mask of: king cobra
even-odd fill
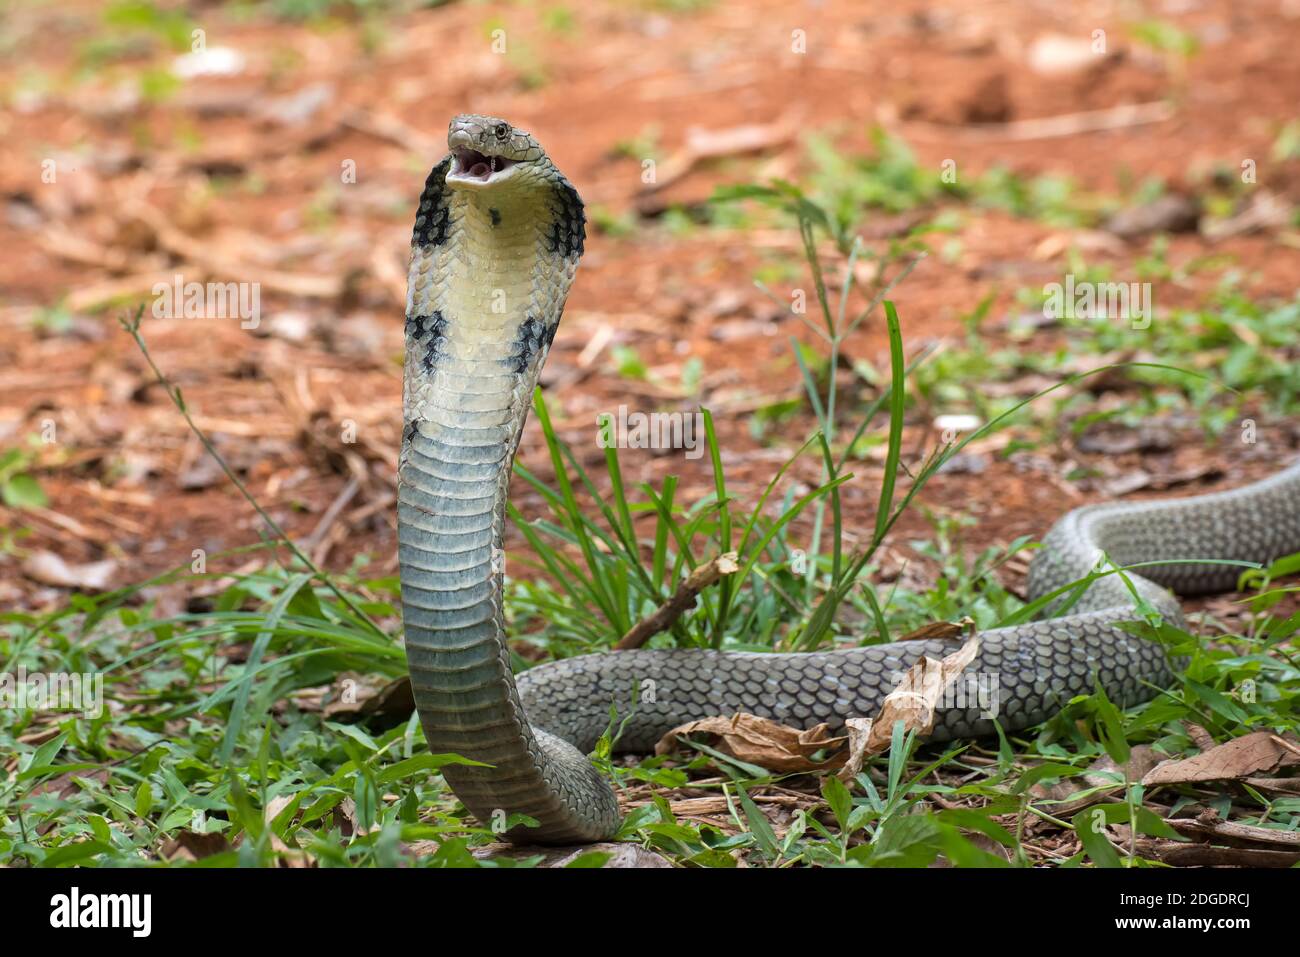
[[[585,209],[577,192],[531,135],[494,116],[460,115],[449,124],[448,154],[427,177],[414,224],[405,325],[404,426],[399,468],[399,555],[405,643],[416,704],[431,751],[460,755],[480,764],[444,766],[445,780],[474,817],[516,843],[578,843],[608,838],[620,824],[618,805],[610,784],[585,756],[609,726],[611,705],[625,721],[618,750],[645,752],[667,731],[693,719],[747,712],[799,727],[873,716],[902,673],[922,656],[943,657],[951,648],[938,640],[919,640],[805,653],[744,653],[689,649],[613,651],[554,661],[513,676],[503,617],[503,529],[509,480],[527,413],[585,244]],[[1027,590],[1032,599],[1087,577],[1103,558],[1119,568],[1149,562],[1181,562],[1097,577],[1062,616],[981,632],[978,654],[967,671],[994,678],[1000,699],[996,716],[975,701],[938,709],[932,739],[938,741],[1032,727],[1098,686],[1120,707],[1142,703],[1171,683],[1173,667],[1162,647],[1118,627],[1137,618],[1141,598],[1168,622],[1184,626],[1174,595],[1231,589],[1241,568],[1204,559],[1266,562],[1300,549],[1300,462],[1274,477],[1234,491],[1166,501],[1092,505],[1071,511],[1050,530],[1031,565]]]

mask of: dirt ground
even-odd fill
[[[67,599],[57,571],[32,565],[32,554],[50,552],[101,584],[121,585],[257,539],[261,522],[207,458],[116,319],[173,277],[260,282],[262,320],[145,318],[143,332],[156,360],[261,504],[331,569],[371,555],[373,572],[395,571],[395,470],[399,433],[405,260],[416,199],[429,166],[444,154],[446,121],[457,112],[492,113],[533,131],[583,195],[596,223],[544,379],[558,428],[583,460],[598,465],[594,416],[623,404],[644,410],[710,408],[717,419],[730,491],[749,503],[814,424],[807,413],[781,423],[776,443],[753,438],[753,410],[800,392],[787,338],[809,334],[752,285],[761,266],[799,260],[794,230],[667,229],[667,207],[699,208],[719,183],[798,179],[808,172],[807,136],[828,135],[847,156],[867,150],[872,124],[907,140],[923,167],[974,177],[998,163],[1021,175],[1068,174],[1083,190],[1122,196],[1150,177],[1189,193],[1210,169],[1254,162],[1259,184],[1284,202],[1300,200],[1300,164],[1273,159],[1278,130],[1295,117],[1300,84],[1300,3],[1174,0],[1159,3],[923,2],[470,4],[366,14],[341,4],[325,19],[304,23],[210,3],[166,6],[202,29],[207,49],[237,51],[233,75],[174,78],[176,51],[152,32],[111,25],[122,6],[69,1],[6,8],[0,15],[0,447],[31,449],[30,472],[49,496],[45,508],[0,508],[0,607],[39,608]],[[1066,508],[1100,497],[1103,483],[1070,479],[1079,463],[1115,477],[1140,462],[1150,471],[1209,465],[1166,495],[1230,486],[1267,473],[1295,454],[1300,428],[1267,421],[1258,447],[1183,445],[1154,455],[1082,453],[1067,435],[1032,457],[989,458],[979,473],[939,475],[921,502],[979,519],[965,537],[972,548],[1042,533]],[[992,291],[990,345],[1008,345],[998,321],[1015,312],[1015,288],[1059,279],[1072,242],[1124,280],[1151,242],[968,210],[954,263],[931,256],[894,292],[909,353],[962,335],[961,317]],[[1300,278],[1294,229],[1277,223],[1220,239],[1185,231],[1172,237],[1167,258],[1177,266],[1211,254],[1233,260],[1251,298],[1291,297]],[[628,479],[681,474],[679,501],[694,501],[711,487],[707,459],[627,452]],[[1043,37],[1091,38],[1104,29],[1107,52],[1054,73],[1035,61]],[[1198,39],[1201,52],[1184,60],[1132,41],[1132,24],[1156,18]],[[869,457],[845,492],[848,520],[868,528],[882,469]],[[874,315],[848,342],[846,355],[887,367],[883,318]],[[1156,286],[1162,306],[1200,302],[1214,280],[1198,273]],[[867,249],[879,252],[898,234],[896,219],[881,213],[861,225]],[[551,470],[535,425],[524,437],[520,459],[545,478]],[[618,346],[634,348],[652,374],[644,381],[618,374]],[[917,410],[908,451],[919,452],[929,418],[944,408]],[[1059,345],[1061,332],[1049,328],[1016,347],[1036,351]],[[918,513],[893,534],[897,550],[926,528]],[[702,364],[698,393],[678,385],[690,359]],[[651,190],[642,180],[642,158],[655,156],[661,176]],[[516,503],[529,515],[541,504],[516,480]],[[818,464],[810,458],[795,474],[814,482]],[[699,157],[711,134],[725,156]],[[179,611],[184,594],[159,596]]]

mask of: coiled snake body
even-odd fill
[[[512,826],[505,835],[516,841],[561,843],[599,840],[613,834],[620,818],[612,788],[584,756],[607,727],[611,702],[622,716],[634,712],[619,742],[622,750],[648,750],[664,732],[691,719],[746,711],[801,727],[874,714],[900,674],[922,655],[941,657],[952,649],[940,641],[914,641],[802,654],[731,653],[696,650],[641,650],[590,655],[544,664],[513,678],[503,622],[501,544],[509,477],[526,415],[584,245],[583,202],[532,136],[497,118],[463,114],[450,123],[448,156],[432,170],[422,193],[413,236],[407,305],[403,440],[399,468],[399,554],[406,648],[417,707],[431,751],[456,753],[491,766],[446,766],[443,773],[456,794],[479,820],[496,826],[519,813],[537,820],[539,827]],[[1171,564],[1127,574],[1099,577],[1064,617],[984,632],[971,672],[993,677],[998,689],[998,721],[1007,731],[1030,727],[1099,683],[1120,706],[1143,702],[1172,677],[1162,648],[1115,627],[1136,617],[1134,591],[1175,624],[1183,618],[1170,589],[1186,594],[1231,588],[1240,568],[1210,564]],[[1040,596],[1089,574],[1103,553],[1116,565],[1175,559],[1269,560],[1300,548],[1300,463],[1267,480],[1230,492],[1178,500],[1091,506],[1070,512],[1051,529],[1030,569],[1029,592]],[[940,709],[933,739],[992,733],[984,703]],[[656,693],[633,706],[634,687],[651,681]]]

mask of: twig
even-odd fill
[[[351,476],[343,489],[327,509],[316,526],[302,542],[303,547],[314,551],[320,546],[334,526],[341,512],[352,500],[360,489],[360,483],[356,477]]]
[[[346,281],[342,276],[292,273],[264,267],[225,255],[220,249],[214,249],[211,241],[190,236],[170,224],[161,211],[143,201],[127,207],[124,219],[138,221],[152,232],[159,246],[181,260],[167,281],[171,282],[176,274],[185,275],[196,271],[206,275],[213,274],[232,279],[253,281],[266,289],[292,296],[333,301],[345,291]]]
[[[438,140],[411,126],[395,116],[357,109],[344,116],[340,123],[347,128],[383,140],[422,157],[436,156],[446,151]]]
[[[1143,838],[1138,842],[1138,848],[1143,857],[1157,860],[1173,866],[1198,867],[1266,867],[1289,868],[1300,862],[1300,853],[1288,851],[1222,847],[1198,844],[1183,844],[1172,841]]]
[[[1185,819],[1175,818],[1166,820],[1167,824],[1180,833],[1191,836],[1211,835],[1222,839],[1256,843],[1278,844],[1300,849],[1300,833],[1233,822],[1209,819]]]
[[[1269,741],[1297,755],[1300,755],[1300,747],[1284,739],[1277,735],[1270,735]]]
[[[614,646],[615,650],[626,650],[640,647],[652,636],[669,628],[694,602],[700,591],[716,582],[724,575],[731,575],[739,570],[737,553],[733,551],[725,553],[698,567],[680,583],[672,597],[651,615],[634,625]]]
[[[1176,111],[1172,105],[1162,101],[1135,104],[1124,104],[1117,107],[999,123],[952,126],[924,123],[907,123],[902,127],[909,138],[925,139],[934,138],[972,140],[1026,141],[1066,137],[1084,133],[1099,132],[1163,122],[1173,117]]]
[[[793,139],[799,128],[802,117],[798,112],[792,112],[772,123],[765,125],[749,124],[721,130],[694,129],[688,132],[685,144],[661,163],[655,181],[640,187],[639,196],[646,197],[661,191],[690,174],[698,164],[704,161],[761,151],[786,144]]]
[[[197,425],[191,416],[179,388],[171,384],[152,357],[139,330],[144,308],[141,304],[133,317],[120,317],[119,322],[132,337],[157,379],[178,409],[197,438],[246,500],[278,538],[283,541],[297,559],[355,615],[378,635],[387,638],[386,633],[360,608],[299,548],[279,525],[261,506],[231,469],[205,433]]]

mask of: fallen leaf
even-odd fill
[[[729,717],[713,717],[690,722],[668,731],[655,746],[655,753],[661,755],[674,751],[678,737],[699,733],[706,733],[718,736],[720,749],[740,760],[781,772],[801,772],[838,766],[838,761],[815,761],[810,757],[819,750],[837,748],[845,742],[846,738],[832,736],[826,723],[802,731],[783,725],[773,720],[742,712]]]
[[[607,859],[599,865],[603,868],[664,868],[673,866],[668,860],[656,853],[631,843],[602,842],[580,846],[558,847],[519,845],[496,842],[475,848],[471,852],[473,857],[480,860],[491,860],[503,857],[519,860],[541,857],[535,866],[539,868],[562,868],[589,854],[607,855]],[[409,850],[416,858],[432,854],[439,848],[435,841],[419,841],[410,845]]]
[[[905,731],[916,731],[920,737],[925,737],[933,730],[936,709],[944,691],[974,659],[979,649],[979,638],[975,635],[958,650],[938,661],[925,655],[914,663],[897,687],[884,700],[865,742],[865,755],[880,753],[887,749],[891,741],[894,723],[902,720]]]
[[[165,842],[160,849],[161,856],[168,861],[196,861],[229,851],[233,848],[222,833],[200,833],[189,830],[183,830],[176,834]]]
[[[52,552],[41,550],[31,554],[23,563],[23,572],[30,578],[41,583],[58,587],[97,591],[108,590],[118,569],[117,563],[113,559],[77,565],[70,564]]]
[[[849,741],[844,765],[837,773],[838,777],[847,782],[856,776],[861,770],[866,757],[868,756],[867,745],[871,737],[871,730],[873,726],[873,718],[846,718],[846,729]]]
[[[566,867],[580,857],[595,853],[609,855],[601,866],[606,869],[651,868],[671,868],[671,864],[667,859],[658,854],[634,844],[626,843],[606,843],[593,844],[579,848],[553,862],[545,862],[539,866],[551,868],[561,868]]]
[[[1101,489],[1108,498],[1117,498],[1147,488],[1152,482],[1153,477],[1150,473],[1142,469],[1135,469],[1123,473],[1101,484]]]
[[[1133,239],[1151,233],[1196,231],[1201,213],[1200,204],[1196,199],[1170,193],[1162,196],[1146,204],[1122,209],[1109,218],[1104,227],[1107,231],[1126,239]]]
[[[1208,751],[1216,746],[1216,742],[1205,728],[1191,721],[1184,719],[1182,723],[1187,731],[1190,738],[1201,751]]]
[[[267,825],[267,833],[270,839],[271,848],[280,855],[280,866],[291,868],[304,868],[313,866],[304,851],[288,846],[270,827],[272,822],[295,798],[290,795],[280,795],[269,801],[264,809],[264,819]]]
[[[392,717],[408,718],[415,707],[409,677],[405,676],[394,679],[377,678],[352,672],[344,672],[339,675],[334,684],[330,686],[330,699],[322,708],[323,715],[330,719],[351,718],[373,715]]]
[[[1044,75],[1059,75],[1077,72],[1105,60],[1105,53],[1096,51],[1090,38],[1050,33],[1037,36],[1029,45],[1025,54],[1026,63],[1033,72]]]
[[[974,625],[974,620],[968,616],[956,622],[942,621],[929,623],[901,637],[898,641],[905,641],[928,640],[932,639],[954,641],[959,639],[968,629]]]
[[[1259,231],[1284,227],[1292,220],[1293,208],[1288,200],[1275,194],[1265,191],[1255,195],[1240,212],[1222,220],[1207,220],[1202,226],[1202,233],[1207,239],[1218,240]]]
[[[1231,740],[1193,757],[1162,762],[1145,775],[1140,782],[1145,786],[1204,781],[1233,780],[1300,764],[1300,752],[1292,742],[1288,742],[1269,731],[1258,731]]]
[[[935,710],[945,690],[975,657],[980,647],[977,635],[940,661],[925,656],[915,663],[901,682],[882,702],[880,714],[874,719],[859,717],[846,719],[845,735],[833,736],[825,722],[807,730],[798,730],[769,719],[742,712],[729,717],[713,717],[690,722],[668,731],[654,747],[658,756],[673,751],[680,736],[702,732],[718,736],[720,749],[737,758],[775,771],[790,773],[841,768],[840,776],[847,780],[859,772],[865,758],[888,749],[895,721],[903,721],[905,731],[916,730],[922,738],[933,730]],[[818,761],[811,756],[822,749],[837,751]]]
[[[1080,452],[1114,455],[1133,452],[1155,452],[1169,450],[1176,445],[1176,436],[1169,427],[1162,425],[1146,425],[1138,428],[1118,430],[1093,428],[1085,432],[1076,439],[1075,444]]]

